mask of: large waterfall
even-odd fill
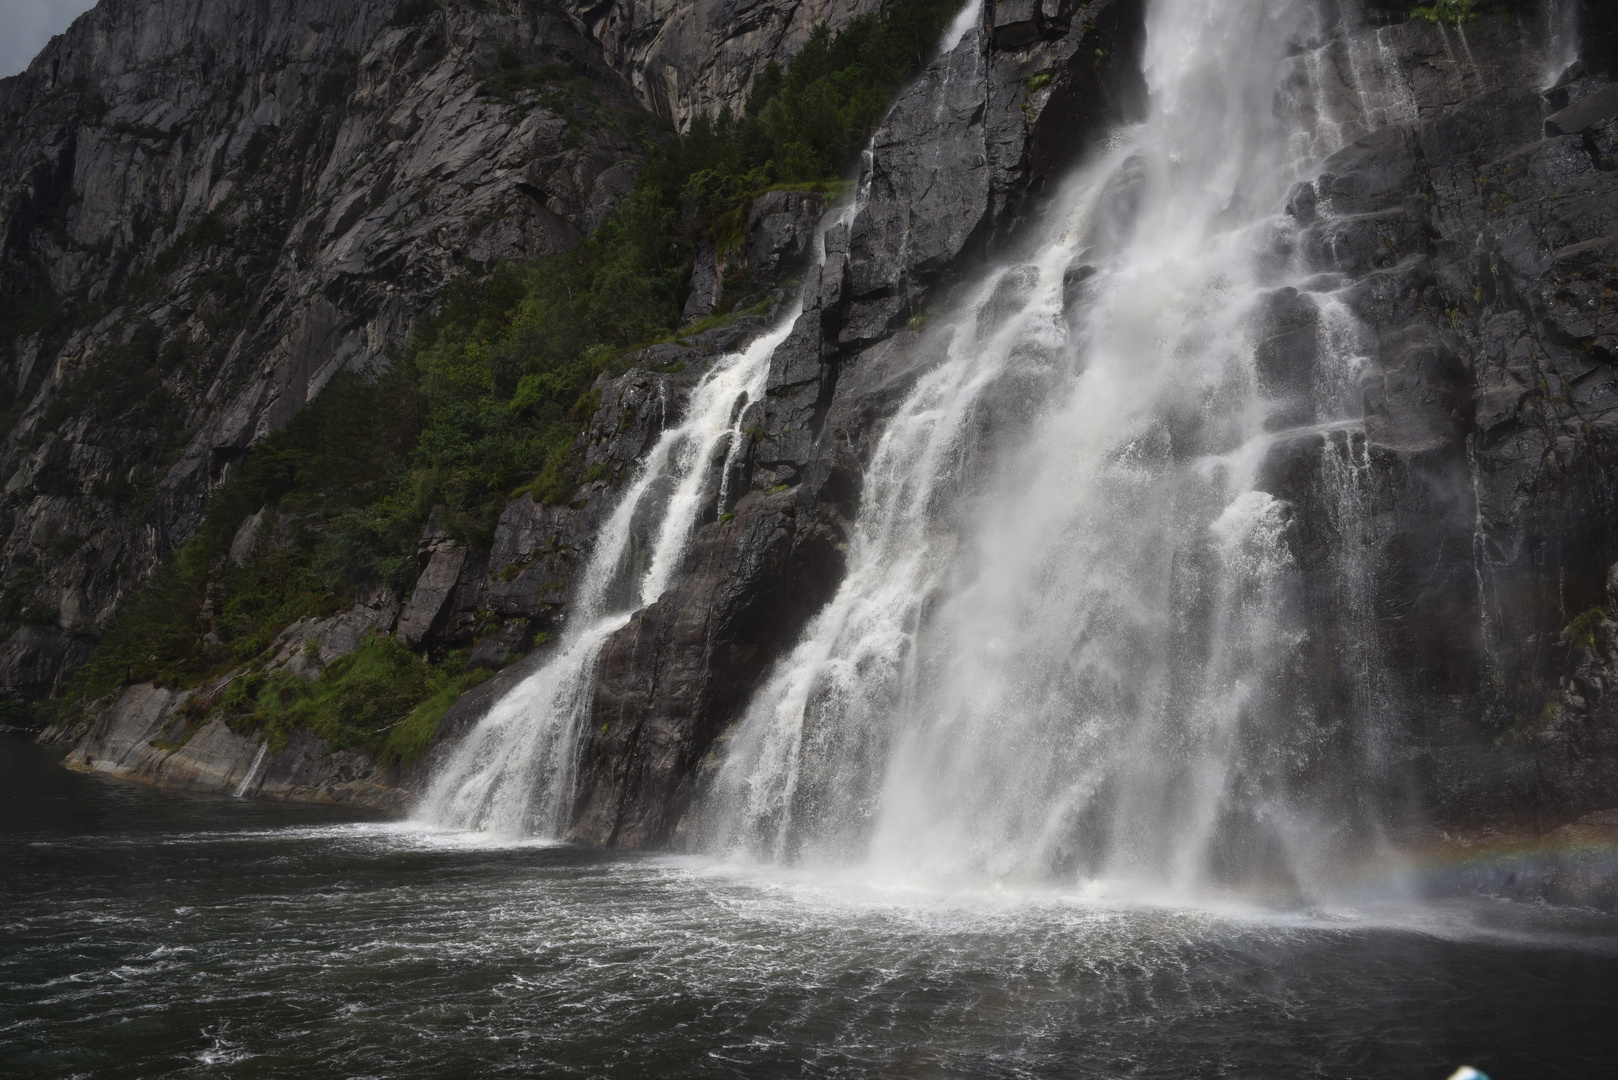
[[[1331,152],[1366,131],[1409,115],[1408,97],[1377,55],[1346,54],[1349,76],[1366,84],[1351,115],[1333,115],[1321,86],[1333,40],[1309,0],[1153,0],[1147,12],[1147,118],[1118,130],[1069,177],[1016,263],[991,269],[909,347],[922,374],[886,426],[869,462],[843,584],[754,696],[682,828],[687,840],[724,856],[847,867],[899,880],[1068,881],[1172,897],[1236,882],[1310,892],[1345,855],[1376,849],[1395,791],[1381,738],[1392,696],[1383,679],[1368,581],[1378,542],[1364,508],[1368,472],[1357,385],[1366,337],[1338,293],[1345,283],[1308,265],[1299,224],[1330,209],[1295,195]],[[599,536],[565,638],[549,662],[496,705],[438,771],[419,811],[431,823],[515,834],[565,835],[574,801],[575,762],[604,642],[677,574],[712,477],[728,473],[745,404],[763,396],[770,357],[803,309],[801,298],[766,336],[706,372],[681,423],[665,431]],[[982,22],[966,15],[949,30],[947,48],[982,49]],[[654,520],[647,557],[631,560],[632,534]]]
[[[1376,838],[1379,710],[1374,628],[1363,603],[1362,438],[1354,376],[1360,331],[1298,255],[1286,196],[1360,121],[1323,115],[1309,75],[1319,35],[1310,5],[1282,0],[1154,0],[1148,15],[1149,118],[1123,130],[1072,179],[1024,263],[1000,268],[918,346],[931,366],[889,424],[869,466],[845,583],[749,707],[702,813],[712,846],[769,860],[862,864],[873,876],[905,879],[1086,880],[1178,893],[1237,878],[1294,887],[1317,881],[1328,858]],[[1337,537],[1329,565],[1303,568],[1295,552],[1296,509],[1273,490],[1274,461],[1303,456],[1321,520]],[[1280,302],[1306,314],[1315,369],[1265,363]],[[1312,669],[1328,656],[1332,678]]]

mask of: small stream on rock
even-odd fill
[[[854,879],[744,869],[699,858],[625,856],[536,841],[510,842],[359,819],[341,811],[164,791],[50,767],[50,751],[9,735],[0,745],[0,1075],[24,1078],[518,1076],[573,1077],[1302,1077],[1442,1078],[1464,1060],[1499,1078],[1606,1076],[1618,1054],[1618,924],[1611,916],[1490,902],[1416,909],[1164,907],[1110,903],[1067,890],[877,888]]]

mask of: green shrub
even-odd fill
[[[232,681],[208,714],[244,734],[260,734],[276,748],[283,747],[292,731],[303,728],[328,741],[335,750],[356,749],[380,759],[408,763],[427,749],[444,712],[465,689],[486,677],[488,672],[465,672],[463,654],[436,665],[429,664],[391,636],[372,636],[353,653],[333,661],[312,684],[289,673],[250,672]]]
[[[1604,610],[1598,607],[1593,607],[1577,615],[1568,625],[1567,630],[1574,643],[1592,649],[1596,647],[1595,632],[1600,623],[1604,622],[1607,616]]]
[[[1415,7],[1411,12],[1411,17],[1434,23],[1449,23],[1458,26],[1463,23],[1475,19],[1478,13],[1473,0],[1434,0],[1429,4]]]

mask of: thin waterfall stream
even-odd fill
[[[788,337],[804,306],[800,289],[769,329],[741,350],[714,360],[691,393],[683,418],[663,431],[600,530],[574,601],[568,627],[552,658],[499,700],[442,764],[416,808],[416,818],[432,826],[555,838],[565,833],[571,808],[578,738],[590,706],[597,660],[607,640],[639,610],[660,597],[680,567],[715,467],[720,470],[722,504],[748,405],[761,400],[774,351]],[[824,230],[849,220],[857,207],[852,204],[829,211],[813,239],[814,266],[824,259]],[[643,562],[631,557],[636,523],[645,517],[656,522]]]

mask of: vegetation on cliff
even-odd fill
[[[957,0],[896,0],[884,12],[857,17],[838,34],[820,26],[784,70],[772,64],[759,77],[742,113],[700,118],[645,165],[634,188],[594,234],[565,253],[452,285],[433,315],[418,320],[408,345],[385,372],[339,375],[286,428],[260,443],[209,501],[203,526],[127,600],[64,699],[46,711],[58,721],[134,681],[194,687],[241,664],[260,669],[277,634],[299,617],[333,613],[352,601],[357,589],[382,582],[406,593],[419,570],[415,546],[434,511],[450,534],[475,548],[486,546],[503,505],[518,491],[549,501],[567,500],[582,480],[572,444],[597,404],[590,388],[597,376],[635,346],[677,334],[694,254],[703,237],[733,244],[754,197],[777,186],[830,186],[846,174],[897,91],[920,69],[958,5]],[[440,656],[432,663],[373,640],[350,663],[336,662],[306,689],[251,673],[206,707],[241,728],[281,732],[300,723],[344,746],[409,756],[425,747],[437,718],[464,681],[461,656]],[[247,558],[233,560],[230,548],[245,522],[262,509],[259,540]],[[742,278],[726,282],[728,303],[749,284]],[[361,682],[365,709],[344,706]]]

